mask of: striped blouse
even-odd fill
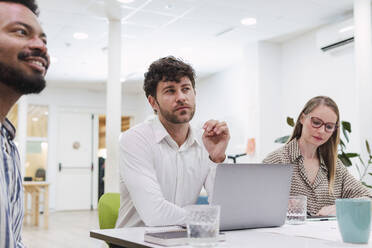
[[[6,119],[0,126],[0,144],[1,148],[0,155],[0,248],[20,248],[24,247],[21,238],[21,232],[24,212],[22,179],[20,171],[20,163],[18,151],[13,141],[15,134],[15,129],[11,123]]]
[[[303,195],[307,196],[307,209],[310,214],[316,214],[323,207],[327,205],[334,205],[337,198],[341,198],[372,197],[372,192],[364,186],[350,174],[346,168],[338,158],[336,165],[336,171],[333,194],[330,195],[328,183],[328,169],[321,157],[320,160],[320,168],[313,183],[310,182],[306,174],[304,166],[304,159],[300,151],[297,140],[294,139],[277,150],[269,154],[263,161],[265,163],[275,163],[293,164],[293,170],[291,186],[291,195]]]

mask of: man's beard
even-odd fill
[[[34,75],[27,75],[20,69],[15,68],[0,62],[0,82],[8,86],[17,92],[23,95],[24,94],[40,93],[46,86],[46,82],[43,75],[35,73]],[[23,59],[32,54],[20,53],[17,59]]]
[[[159,110],[161,114],[164,118],[166,120],[171,123],[175,124],[179,124],[188,123],[193,118],[195,111],[195,104],[191,109],[191,111],[188,119],[181,120],[177,115],[170,112],[161,108],[159,104],[158,103],[159,109]],[[186,111],[184,110],[181,111],[182,114],[182,111]]]

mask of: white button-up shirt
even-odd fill
[[[166,130],[157,117],[138,125],[123,133],[120,138],[120,162],[119,166],[121,201],[118,220],[115,226],[119,227],[148,226],[157,226],[181,224],[185,223],[185,213],[184,206],[195,204],[202,188],[204,186],[209,195],[212,191],[216,164],[211,161],[202,141],[202,129],[198,130],[190,128],[186,141],[179,147]]]

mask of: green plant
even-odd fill
[[[278,143],[279,143],[283,144],[287,142],[289,140],[290,136],[291,135],[285,135],[287,136],[283,136],[278,138],[273,142]],[[292,127],[294,127],[295,123],[294,124],[294,119],[290,117],[286,117],[288,118],[286,120],[288,125]]]
[[[353,165],[352,160],[353,158],[354,160],[354,165],[358,172],[359,178],[360,181],[366,186],[370,188],[372,188],[372,186],[366,184],[364,181],[367,174],[372,175],[372,173],[368,173],[369,166],[372,164],[372,157],[369,143],[366,139],[365,141],[365,145],[368,156],[368,159],[365,161],[363,161],[362,156],[358,153],[350,152],[346,152],[346,146],[349,142],[349,136],[351,132],[351,126],[350,122],[342,121],[341,124],[341,129],[343,136],[346,141],[346,143],[344,142],[342,138],[340,138],[340,141],[338,153],[338,158],[342,161],[344,165],[348,167]],[[356,160],[360,162],[361,163],[356,162],[355,160]]]
[[[359,179],[362,183],[364,185],[369,188],[372,188],[372,186],[365,183],[365,178],[368,174],[372,176],[372,173],[368,173],[369,167],[372,163],[372,156],[370,146],[368,141],[366,139],[365,142],[366,150],[368,154],[368,158],[365,162],[359,153],[351,152],[347,152],[346,146],[349,142],[349,136],[352,131],[350,122],[345,121],[341,121],[341,132],[343,137],[340,137],[340,142],[338,152],[338,157],[346,167],[350,167],[350,166],[354,165],[357,170],[358,171]],[[287,135],[282,137],[277,138],[274,142],[277,143],[286,143],[291,136]],[[287,124],[292,127],[294,127],[294,121],[292,117],[287,117]],[[354,160],[354,164],[353,163]]]

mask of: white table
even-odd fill
[[[311,222],[309,221],[302,225],[287,225],[277,228],[251,229],[226,232],[226,241],[219,243],[218,247],[225,248],[244,248],[248,247],[257,248],[267,248],[271,247],[280,248],[322,248],[351,247],[355,248],[370,247],[366,244],[351,244],[343,243],[337,225],[337,221],[323,221]],[[128,248],[135,248],[152,247],[157,248],[164,247],[144,242],[144,231],[155,231],[160,228],[135,227],[137,228],[108,229],[104,230],[91,230],[90,237],[100,239],[112,244]],[[189,246],[177,246],[180,248],[184,248]]]

